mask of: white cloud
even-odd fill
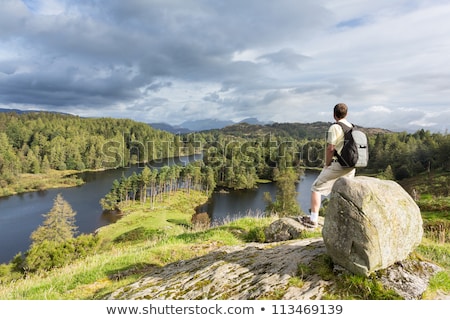
[[[389,114],[393,112],[393,111],[384,106],[372,106],[368,108],[369,113],[370,112],[377,113]]]

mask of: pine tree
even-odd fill
[[[297,193],[295,184],[298,179],[298,174],[291,168],[287,168],[283,170],[278,172],[275,177],[277,188],[276,196],[276,200],[273,204],[273,207],[278,214],[284,216],[290,215],[295,215],[300,214],[301,210],[297,200]]]
[[[45,241],[45,240],[53,242],[62,242],[74,238],[77,227],[75,224],[75,218],[76,212],[72,208],[68,202],[64,200],[61,194],[58,194],[55,199],[53,207],[48,213],[43,215],[45,218],[43,225],[40,226],[32,233],[30,238],[33,240],[33,245],[39,244]]]

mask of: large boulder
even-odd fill
[[[403,260],[420,244],[423,234],[422,220],[420,210],[412,198],[400,185],[393,181],[376,179],[369,177],[359,176],[354,178],[341,178],[337,180],[332,189],[329,205],[326,210],[326,214],[322,233],[327,252],[335,263],[356,274],[368,275],[377,270],[387,268],[395,263]]]

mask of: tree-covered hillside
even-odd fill
[[[151,128],[147,124],[125,119],[99,118],[83,118],[75,116],[40,112],[23,114],[11,113],[0,113],[0,185],[12,183],[20,173],[44,173],[50,169],[59,170],[65,170],[104,169],[125,166],[132,162],[144,162],[159,158],[169,157],[174,154],[173,134]]]
[[[203,164],[213,170],[216,185],[231,188],[252,188],[258,179],[274,179],[275,175],[287,168],[322,167],[325,144],[325,136],[330,123],[323,122],[307,123],[276,123],[265,125],[255,125],[240,123],[221,129],[178,135],[155,129],[147,124],[127,119],[99,118],[83,118],[71,115],[39,112],[31,112],[23,114],[12,113],[0,113],[0,187],[5,187],[14,183],[23,173],[34,174],[45,173],[50,170],[65,170],[106,169],[126,166],[132,163],[145,163],[152,160],[181,155],[190,155],[203,152]],[[421,130],[411,134],[404,132],[394,132],[373,128],[360,128],[368,134],[370,158],[368,168],[359,169],[359,173],[383,176],[400,180],[433,169],[450,170],[450,135]]]
[[[228,135],[244,137],[254,137],[269,134],[280,137],[290,137],[296,139],[301,139],[316,140],[325,139],[326,133],[329,127],[333,123],[329,122],[314,122],[312,123],[275,123],[263,125],[243,123],[228,126],[222,129],[203,131],[204,132],[210,132],[215,133],[219,132]],[[380,128],[370,128],[362,127],[356,124],[355,124],[360,130],[368,134],[372,135],[380,133],[391,133],[391,131]]]
[[[450,170],[450,135],[446,133],[432,133],[423,129],[414,133],[394,132],[379,128],[366,128],[358,126],[359,129],[367,134],[369,142],[369,164],[367,168],[357,170],[362,174],[389,175],[394,179],[401,180],[432,169]],[[268,125],[253,125],[242,123],[234,125],[218,130],[205,131],[197,134],[196,138],[204,142],[207,151],[209,146],[216,144],[220,141],[219,145],[224,146],[223,141],[236,141],[245,140],[247,144],[251,141],[260,145],[268,144],[272,147],[278,146],[279,148],[272,148],[270,155],[279,154],[280,148],[285,147],[283,155],[290,156],[294,162],[307,167],[320,167],[323,163],[326,133],[331,123],[322,122],[308,123],[276,123]],[[271,163],[277,165],[277,161]]]

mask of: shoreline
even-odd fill
[[[62,171],[56,170],[50,170],[46,173],[32,174],[31,173],[19,174],[15,182],[6,186],[0,188],[0,198],[2,198],[30,192],[35,192],[59,188],[67,188],[76,187],[84,184],[85,182],[81,178],[75,177],[79,174],[87,172],[97,172],[109,170],[105,168],[100,169],[72,170],[66,170]]]

